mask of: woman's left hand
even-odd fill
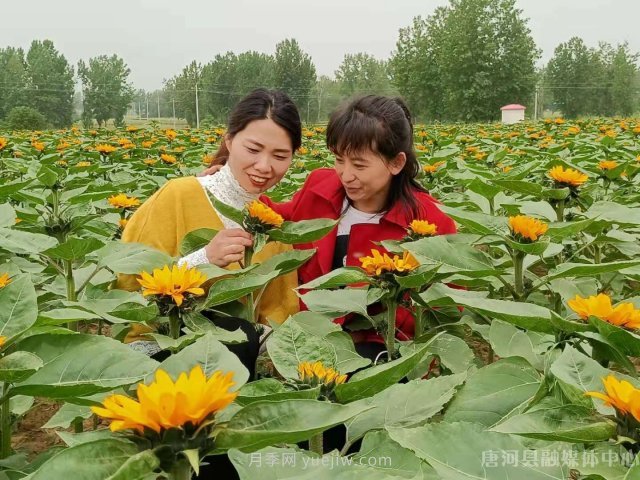
[[[222,168],[222,165],[214,165],[207,168],[201,172],[197,174],[197,177],[202,177],[215,174],[216,173]]]

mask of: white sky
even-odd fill
[[[204,64],[218,53],[253,50],[273,54],[276,43],[286,38],[296,38],[304,50],[312,56],[318,73],[332,76],[346,53],[367,52],[381,58],[388,58],[395,47],[399,28],[409,26],[416,15],[428,16],[437,6],[449,3],[444,0],[127,0],[92,1],[88,0],[12,0],[3,2],[0,11],[0,47],[10,46],[28,48],[33,39],[50,39],[74,66],[78,61],[102,54],[118,54],[126,61],[132,72],[130,78],[136,87],[151,90],[162,87],[162,80],[179,73],[184,66],[194,59]],[[596,46],[598,41],[617,43],[628,41],[633,52],[640,52],[640,0],[518,0],[517,4],[527,18],[535,40],[543,52],[543,63],[551,57],[556,46],[574,36],[581,36],[589,46]]]

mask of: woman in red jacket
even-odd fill
[[[276,203],[264,196],[260,198],[288,220],[295,221],[319,218],[342,218],[337,228],[319,241],[295,246],[300,249],[317,248],[317,254],[298,270],[300,284],[306,283],[342,266],[360,266],[359,257],[370,255],[372,248],[382,249],[375,243],[385,240],[398,240],[406,236],[408,225],[414,220],[425,220],[437,226],[437,234],[452,234],[456,232],[455,222],[438,208],[438,202],[415,180],[421,170],[413,146],[413,128],[409,111],[402,99],[370,95],[355,100],[341,107],[332,114],[327,127],[327,146],[335,156],[335,169],[318,169],[311,173],[301,189],[286,203]],[[372,356],[385,349],[382,339],[372,332],[352,332],[357,348],[361,355]],[[397,324],[397,337],[402,340],[412,339],[414,323],[410,311],[399,309]]]

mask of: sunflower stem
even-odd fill
[[[414,331],[414,338],[416,339],[423,335],[424,331],[424,320],[425,308],[416,304],[414,307],[415,322]]]
[[[0,419],[0,458],[8,458],[11,454],[11,421],[10,402],[10,398],[7,394],[9,389],[9,385],[6,381],[3,385],[3,402],[0,406],[1,410]]]
[[[187,459],[182,459],[175,462],[169,472],[169,478],[172,480],[190,480],[192,476],[192,469]]]
[[[309,440],[309,450],[322,456],[324,453],[323,448],[324,450],[323,441],[323,436],[322,432],[312,436]]]
[[[513,252],[514,275],[515,277],[515,301],[522,301],[524,297],[524,270],[523,266],[525,254],[517,250]]]
[[[66,282],[67,292],[67,301],[76,301],[77,297],[76,293],[75,280],[73,274],[73,264],[71,260],[64,260],[64,273]],[[74,331],[78,331],[78,322],[74,321],[67,324],[67,329]]]
[[[171,338],[175,339],[179,338],[181,331],[181,320],[179,310],[176,308],[172,308],[169,313],[169,324],[170,334]]]
[[[563,200],[559,200],[556,204],[556,208],[555,208],[557,216],[557,221],[560,222],[564,222],[565,199],[561,199]]]
[[[395,340],[396,318],[397,304],[394,299],[394,295],[390,295],[385,302],[386,305],[387,327],[385,342],[387,350],[387,357],[388,361],[392,361],[395,357]]]
[[[247,313],[246,311],[247,320],[252,323],[256,323],[255,314],[254,298],[253,291],[247,295],[246,305]],[[246,248],[244,254],[244,268],[248,268],[252,264],[253,250],[252,248]]]

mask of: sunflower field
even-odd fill
[[[345,267],[306,284],[300,294],[308,308],[264,334],[262,351],[253,377],[227,346],[246,341],[243,331],[218,329],[201,314],[206,309],[251,319],[267,283],[300,267],[314,251],[289,250],[261,264],[230,271],[209,265],[192,269],[176,265],[176,259],[140,244],[121,242],[120,235],[133,211],[170,178],[192,175],[203,170],[226,132],[222,129],[180,131],[130,127],[117,130],[69,130],[37,132],[0,132],[0,479],[189,479],[208,459],[227,456],[240,479],[287,479],[640,479],[640,420],[640,119],[597,119],[570,121],[561,118],[515,125],[474,124],[417,126],[414,143],[423,168],[420,180],[457,224],[459,234],[440,237],[428,222],[413,222],[404,241],[383,242],[387,254],[374,249],[361,268]],[[304,225],[285,223],[258,204],[243,213],[221,204],[217,210],[253,229],[258,242],[308,240],[326,234],[335,224],[318,219]],[[308,126],[286,178],[269,194],[275,200],[286,200],[301,186],[311,170],[334,164],[324,142],[324,126]],[[384,338],[389,356],[373,362],[357,354],[350,336],[331,320],[349,314],[356,316],[355,328],[376,328]],[[55,405],[54,414],[38,427],[55,433],[58,440],[39,452],[21,449],[14,437],[24,430],[23,418],[44,406]],[[164,325],[147,335],[167,357],[159,362],[122,342],[133,324]],[[395,311],[410,308],[416,319],[416,339],[395,340]],[[216,232],[194,231],[182,241],[182,256],[199,248]],[[139,278],[140,291],[118,290],[114,285],[122,274]],[[327,432],[343,431],[343,443],[329,449]],[[384,305],[375,316],[367,307],[375,303]]]

